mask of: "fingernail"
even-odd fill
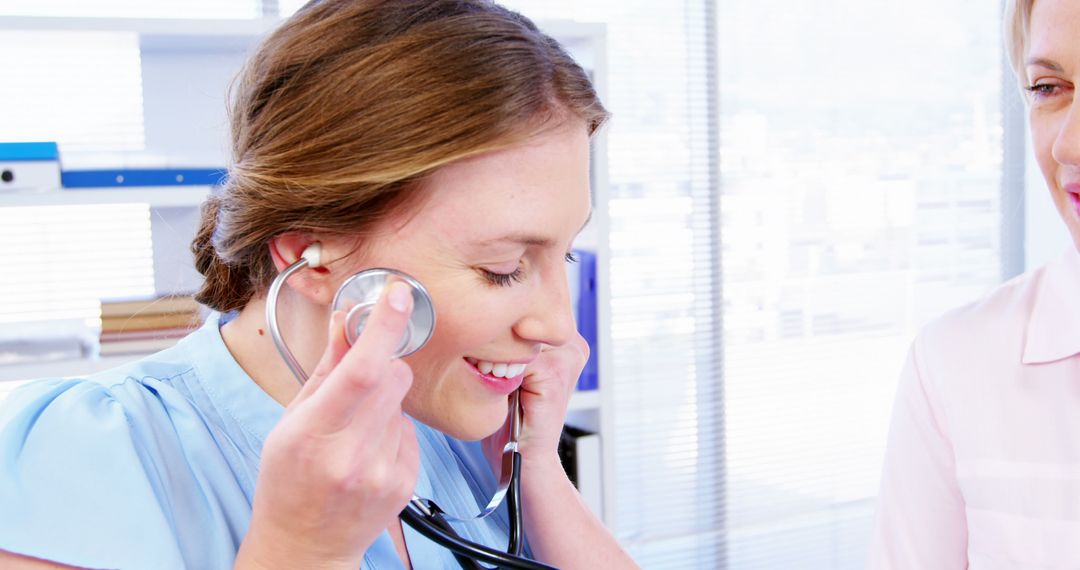
[[[411,298],[411,289],[406,283],[400,282],[394,282],[390,287],[388,294],[388,299],[391,306],[396,310],[402,312],[406,311]]]

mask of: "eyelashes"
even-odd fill
[[[524,272],[520,264],[512,273],[500,273],[494,272],[481,268],[480,271],[483,277],[492,285],[501,286],[506,287],[521,282],[524,276]],[[577,263],[578,257],[571,252],[565,253],[565,261],[568,263]]]
[[[1037,82],[1022,88],[1034,99],[1045,99],[1057,95],[1067,88],[1066,86],[1052,82]]]
[[[1026,91],[1034,96],[1043,96],[1051,94],[1055,87],[1053,84],[1041,83],[1034,84],[1024,87],[1025,92]]]
[[[504,286],[508,286],[521,281],[523,275],[523,271],[520,266],[511,273],[498,273],[489,271],[481,268],[480,270],[485,279],[492,285]]]

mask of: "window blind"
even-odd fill
[[[149,208],[144,204],[107,204],[101,205],[0,207],[0,237],[7,246],[7,267],[0,282],[0,326],[61,319],[97,318],[99,298],[145,296],[154,293]]]
[[[794,0],[718,0],[720,63],[721,242],[723,249],[724,333],[724,395],[727,561],[730,568],[863,568],[893,396],[907,347],[919,327],[945,310],[974,299],[996,285],[1002,273],[1000,184],[1002,151],[1000,14],[998,2],[843,0],[828,6]]]
[[[603,433],[603,446],[614,446],[614,501],[605,502],[606,522],[634,557],[645,568],[723,568],[724,467],[723,408],[721,399],[716,170],[715,92],[710,88],[715,67],[712,2],[702,1],[661,2],[605,0],[587,2],[522,0],[503,3],[538,21],[566,19],[606,24],[606,103],[615,116],[607,130],[609,197],[609,223],[612,367],[599,381],[612,383],[614,430]]]
[[[145,296],[154,292],[149,210],[146,205],[33,206],[0,207],[0,242],[6,245],[8,264],[0,274],[0,338],[25,338],[63,329],[57,322],[97,318],[99,297]],[[0,141],[58,141],[62,159],[89,152],[122,153],[142,150],[144,145],[140,59],[137,36],[128,33],[27,31],[0,32],[0,68],[5,69],[5,86],[0,88],[0,109],[6,109],[0,131]]]
[[[142,150],[144,143],[139,39],[132,33],[77,31],[39,31],[5,30],[0,33],[0,67],[5,73],[4,85],[0,89],[0,108],[5,110],[0,130],[0,141],[55,141],[61,144],[61,153],[124,151]]]
[[[1000,234],[1001,121],[999,12],[996,3],[904,4],[848,0],[829,9],[792,0],[706,2],[510,2],[533,18],[568,18],[608,24],[608,106],[616,113],[609,134],[612,313],[616,434],[605,434],[605,445],[615,445],[617,485],[613,528],[643,566],[662,568],[859,568],[863,567],[893,393],[907,345],[921,324],[951,307],[973,299],[996,285],[1002,272]],[[719,126],[708,118],[718,108]],[[718,180],[721,196],[709,195]]]

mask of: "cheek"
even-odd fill
[[[1033,114],[1030,118],[1030,129],[1032,148],[1034,155],[1042,173],[1051,186],[1058,166],[1053,154],[1053,149],[1058,133],[1057,123],[1052,116],[1040,115]]]
[[[477,350],[496,341],[499,336],[498,331],[507,327],[501,326],[501,315],[491,307],[463,302],[445,304],[443,309],[437,309],[436,325],[435,332],[431,341],[432,348],[444,358],[470,356],[476,355]]]

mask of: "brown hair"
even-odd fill
[[[1007,0],[1005,10],[1003,32],[1007,56],[1015,74],[1022,86],[1028,84],[1024,68],[1024,59],[1026,54],[1031,13],[1035,0]]]
[[[588,77],[559,44],[523,16],[485,0],[322,0],[309,3],[265,39],[235,82],[231,114],[233,160],[226,183],[203,205],[201,225],[192,246],[198,271],[206,278],[195,299],[221,312],[241,308],[269,285],[276,273],[267,245],[270,239],[287,231],[361,237],[378,223],[413,202],[426,174],[453,161],[519,143],[552,121],[568,117],[582,118],[591,136],[608,117]]]

